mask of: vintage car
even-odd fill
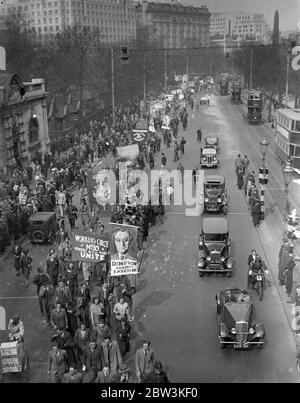
[[[202,148],[201,146],[200,161],[200,167],[218,167],[219,165],[219,161],[217,158],[217,150],[215,146],[203,146]]]
[[[228,200],[227,193],[225,185],[225,177],[218,175],[210,175],[205,177],[204,186],[204,212],[217,212],[217,213],[221,212],[226,215],[228,207]]]
[[[229,237],[229,231],[228,222],[225,217],[203,217],[201,234],[199,238],[198,267],[199,276],[201,277],[205,274],[216,273],[222,273],[224,276],[231,277],[232,274],[233,260],[231,256],[231,241]]]
[[[218,320],[218,328],[220,345],[223,350],[226,346],[232,346],[236,349],[251,349],[254,345],[261,349],[264,343],[265,331],[264,327],[262,323],[256,323],[254,319],[254,306],[249,295],[249,302],[238,302],[241,294],[241,290],[237,288],[235,289],[229,289],[222,291],[216,295],[216,305]]]
[[[40,212],[35,214],[34,214],[29,218],[28,225],[29,225],[28,230],[29,238],[32,243],[54,243],[55,241],[56,234],[59,229],[55,212]]]
[[[216,136],[206,136],[205,139],[205,146],[212,146],[216,147],[217,152],[218,151],[219,145],[219,138]]]
[[[206,96],[204,96],[200,98],[200,105],[207,105],[205,104],[209,103],[209,98]]]

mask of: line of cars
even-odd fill
[[[200,277],[214,273],[219,273],[229,278],[232,276],[233,264],[233,260],[231,252],[231,240],[229,234],[229,227],[227,218],[225,216],[228,211],[228,198],[225,179],[222,175],[206,175],[204,182],[204,213],[211,213],[224,214],[224,216],[216,215],[203,217],[201,229],[198,244],[198,271]],[[252,349],[252,347],[262,348],[264,344],[265,330],[263,324],[255,321],[253,303],[249,294],[243,300],[243,291],[237,288],[224,290],[216,295],[216,306],[218,322],[218,335],[221,349],[232,346],[236,349]],[[213,168],[219,166],[219,160],[217,154],[219,147],[219,139],[215,136],[207,136],[204,141],[204,145],[201,149],[200,158],[200,164],[201,168]]]

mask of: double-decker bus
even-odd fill
[[[232,82],[230,86],[230,93],[231,101],[233,104],[237,104],[241,103],[241,93],[242,91],[240,82]]]
[[[281,161],[285,163],[289,159],[291,159],[293,163],[293,167],[299,170],[300,168],[300,109],[278,109],[275,113],[275,154],[277,158]]]
[[[253,90],[248,90],[246,89],[242,91],[242,96],[243,114],[244,118],[250,123],[262,123],[262,118],[263,100],[262,93],[261,91]]]

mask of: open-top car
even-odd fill
[[[236,288],[222,291],[216,295],[216,304],[218,320],[218,330],[221,349],[227,346],[232,346],[236,349],[251,349],[254,345],[261,349],[264,343],[265,331],[264,327],[262,323],[256,323],[254,316],[254,310],[253,303],[249,295],[244,300],[243,295],[243,290]]]
[[[216,136],[206,136],[205,139],[205,146],[212,146],[216,147],[217,152],[218,151],[219,143],[219,138]]]
[[[222,212],[223,214],[227,214],[228,202],[227,193],[225,185],[225,177],[218,175],[210,175],[205,177],[204,186],[204,212],[218,212],[216,213]]]
[[[231,256],[231,241],[229,237],[229,231],[228,222],[225,217],[204,217],[202,223],[202,228],[199,239],[198,264],[198,270],[200,278],[205,274],[216,273],[221,273],[230,278],[232,274],[233,260]]]
[[[59,228],[57,221],[56,214],[55,212],[41,212],[34,214],[30,217],[28,222],[29,226],[28,231],[30,239],[32,243],[49,243],[53,244],[55,241],[56,234]]]
[[[201,146],[200,159],[200,166],[201,168],[206,167],[218,167],[219,165],[219,161],[217,158],[217,150],[216,146],[203,146],[202,148]]]

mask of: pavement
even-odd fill
[[[228,217],[234,262],[234,270],[232,279],[209,275],[199,279],[197,267],[197,246],[202,217],[186,216],[184,206],[169,206],[163,223],[152,228],[145,250],[143,262],[137,286],[138,291],[134,298],[134,319],[128,365],[134,370],[134,353],[144,339],[150,339],[157,359],[161,360],[170,380],[174,382],[248,382],[289,382],[298,383],[300,378],[295,365],[295,344],[291,311],[282,288],[277,286],[277,270],[278,254],[281,240],[282,216],[284,201],[281,167],[274,157],[271,144],[268,151],[267,162],[271,169],[271,178],[266,193],[266,219],[258,229],[253,226],[243,193],[236,188],[236,179],[234,173],[234,161],[238,153],[247,154],[253,169],[257,172],[261,162],[259,143],[260,138],[271,135],[270,130],[264,126],[250,126],[243,119],[240,106],[231,104],[229,98],[214,96],[209,107],[203,106],[193,114],[190,110],[188,128],[184,133],[180,126],[179,139],[183,134],[187,141],[185,153],[180,159],[185,169],[192,169],[199,163],[200,147],[196,140],[196,132],[200,125],[204,136],[210,134],[220,136],[220,168],[211,170],[205,170],[205,174],[220,174],[225,176],[230,199]],[[215,294],[221,290],[230,287],[247,287],[247,257],[251,248],[256,249],[266,262],[270,270],[264,298],[261,303],[253,291],[256,321],[263,321],[267,333],[266,344],[262,350],[245,351],[221,350],[217,334],[217,322],[215,306]],[[12,268],[12,259],[8,258],[4,263],[0,259],[0,302],[6,307],[8,316],[18,311],[25,323],[25,340],[31,356],[31,381],[49,382],[46,372],[51,333],[40,316],[34,287],[25,288],[24,279],[16,278]],[[50,247],[29,246],[35,268],[40,260],[44,260]],[[172,149],[161,148],[168,158],[167,169],[175,169],[178,163],[172,163]],[[22,378],[10,376],[8,382],[23,382]],[[160,166],[160,156],[156,154],[156,167]]]

